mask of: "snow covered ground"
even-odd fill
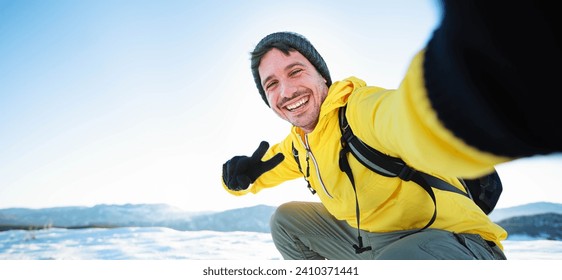
[[[422,274],[431,274],[433,279],[450,279],[451,274],[461,279],[488,279],[533,276],[537,274],[554,275],[562,263],[562,241],[531,240],[524,237],[504,242],[506,254],[511,261],[503,262],[444,261],[426,262],[412,261],[390,261],[377,262],[367,261],[282,261],[272,242],[270,234],[257,232],[179,231],[162,227],[125,227],[109,229],[62,229],[56,228],[32,231],[16,230],[0,232],[0,270],[3,275],[18,275],[17,279],[33,279],[44,278],[60,280],[75,279],[87,280],[112,279],[155,279],[178,280],[191,279],[281,279],[286,278],[341,279],[342,275],[318,274],[335,267],[357,270],[358,274],[350,275],[354,279],[373,279],[373,275],[389,275],[398,271],[405,277],[418,277]],[[467,274],[458,275],[461,270],[471,272]]]
[[[126,228],[102,229],[93,228],[72,230],[62,229],[55,229],[32,231],[14,230],[0,233],[0,259],[71,260],[165,260],[169,259],[216,260],[259,259],[263,260],[280,259],[269,234],[253,232],[180,231],[162,227],[128,227]]]
[[[282,259],[274,246],[269,233],[245,232],[187,231],[179,231],[161,227],[130,227],[128,228],[100,229],[54,229],[32,231],[16,230],[0,232],[0,260],[7,260],[242,260],[277,260]],[[515,240],[504,241],[505,253],[510,260],[562,260],[562,241],[540,240],[531,240],[520,237]]]

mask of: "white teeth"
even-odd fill
[[[304,98],[300,100],[293,104],[286,106],[287,109],[291,111],[301,106],[307,102],[309,100],[306,98]]]

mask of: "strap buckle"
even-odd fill
[[[413,169],[406,165],[404,165],[397,176],[401,179],[405,181],[410,181],[414,175],[417,171],[414,169]]]

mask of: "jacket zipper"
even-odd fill
[[[309,158],[311,158],[313,163],[314,168],[315,168],[318,180],[324,192],[328,197],[333,198],[325,186],[321,177],[319,168],[316,160],[310,148],[308,141],[308,136],[309,135],[305,134],[305,141],[303,144],[301,138],[301,142],[305,148],[307,153],[306,160],[307,167],[307,172],[308,174],[309,166]]]

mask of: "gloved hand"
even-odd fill
[[[280,153],[277,154],[267,161],[260,161],[265,154],[269,147],[268,142],[262,141],[257,149],[251,157],[243,156],[236,156],[226,162],[223,166],[223,180],[228,189],[236,191],[247,189],[251,183],[252,183],[262,174],[272,169],[284,160],[284,155]]]

